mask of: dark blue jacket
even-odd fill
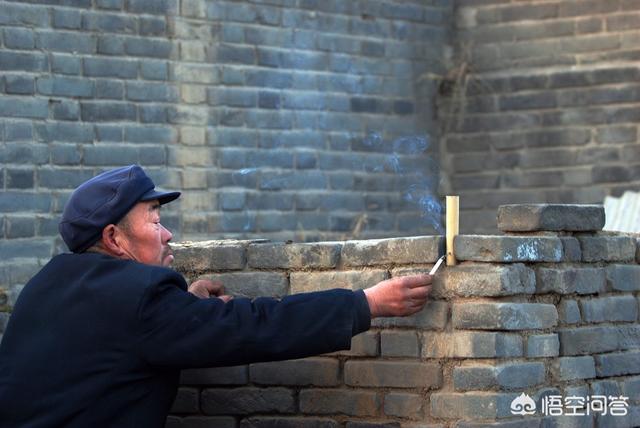
[[[0,427],[65,427],[69,428],[136,427],[162,427],[176,394],[180,369],[187,368],[246,364],[254,362],[297,358],[349,348],[352,336],[370,328],[370,315],[365,296],[361,291],[335,290],[294,295],[283,298],[235,299],[226,304],[218,299],[199,299],[187,292],[187,285],[181,275],[167,268],[150,266],[94,253],[57,255],[25,286],[17,301],[0,345]]]

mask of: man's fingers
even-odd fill
[[[429,284],[428,286],[418,287],[407,290],[407,296],[411,299],[426,299],[430,295],[432,288]]]
[[[420,274],[418,275],[414,275],[399,277],[402,285],[403,286],[410,288],[420,287],[428,285],[432,283],[432,276],[427,274]]]

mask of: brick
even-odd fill
[[[7,173],[6,184],[7,188],[14,189],[28,189],[34,187],[34,173],[33,169],[7,169]]]
[[[340,257],[340,251],[342,244],[338,243],[321,243],[317,244],[262,244],[249,246],[247,255],[249,267],[258,268],[291,268],[295,269],[310,268],[335,267]]]
[[[79,103],[75,101],[70,101],[65,100],[61,101],[56,101],[52,103],[53,111],[53,118],[57,120],[62,120],[75,121],[79,120],[80,116],[80,110]]]
[[[13,239],[0,241],[0,257],[3,260],[7,260],[19,258],[35,258],[46,259],[52,256],[52,244],[51,240],[36,239],[30,238],[32,239]],[[3,197],[0,195],[0,208],[3,204]]]
[[[491,332],[465,332],[443,333],[423,333],[422,347],[422,358],[491,358],[514,357],[523,356],[523,343],[522,339],[519,335]]]
[[[618,331],[618,341],[619,349],[624,350],[640,348],[640,325],[636,324],[632,324],[630,325],[617,325]],[[640,300],[639,302],[638,302],[640,307]]]
[[[611,127],[602,127],[598,128],[595,138],[596,142],[604,144],[615,144],[635,142],[637,137],[637,131],[636,127],[622,126],[615,126]]]
[[[170,411],[172,413],[199,413],[199,404],[198,399],[199,397],[198,390],[194,388],[186,388],[182,387],[178,389],[177,394]]]
[[[102,103],[90,102],[81,102],[81,112],[82,120],[88,122],[124,121],[135,121],[137,116],[135,105],[126,103],[118,103],[106,102]]]
[[[582,322],[582,317],[580,314],[580,308],[578,307],[578,303],[574,300],[569,300],[563,299],[558,306],[558,314],[562,323],[567,324],[577,324]]]
[[[532,294],[535,290],[535,277],[534,272],[523,264],[514,264],[502,266],[476,263],[459,265],[446,269],[444,275],[437,275],[434,281],[433,292],[434,296],[442,295],[447,296],[451,293],[457,296],[469,297],[474,296],[502,296],[522,294]]]
[[[347,241],[343,247],[341,257],[345,266],[366,266],[384,264],[433,263],[438,259],[443,242],[443,238],[434,236],[435,237],[420,237],[357,241]]]
[[[181,371],[180,383],[183,385],[243,385],[249,382],[248,370],[248,366],[233,366],[231,367],[201,368],[197,369],[186,369]]]
[[[95,81],[96,87],[96,98],[103,99],[109,99],[122,100],[124,97],[124,86],[122,81],[116,80],[98,79]]]
[[[539,362],[525,362],[523,363],[509,363],[492,366],[465,366],[455,367],[453,372],[454,380],[454,388],[458,391],[465,391],[475,389],[484,389],[498,387],[502,390],[520,390],[545,383],[545,367],[543,363]]]
[[[57,51],[81,54],[91,54],[96,52],[96,39],[94,35],[75,32],[49,31],[43,31],[36,32],[36,48],[51,51]]]
[[[616,397],[621,395],[619,384],[615,381],[611,380],[604,380],[602,381],[598,381],[592,382],[591,387],[591,395],[604,395],[606,396],[611,395]]]
[[[204,389],[201,394],[201,406],[202,412],[206,415],[242,415],[259,412],[264,412],[293,413],[295,410],[293,391],[282,388],[263,388],[243,387],[245,388],[223,389]]]
[[[611,296],[595,298],[589,300],[581,299],[579,303],[581,308],[582,317],[585,322],[593,323],[622,321],[631,322],[637,321],[638,315],[638,309],[636,300],[632,295],[625,296]]]
[[[40,71],[47,71],[49,63],[47,56],[39,53],[28,53],[4,51],[0,53],[0,70],[15,71],[31,71],[35,72]]]
[[[560,342],[560,354],[565,356],[591,354],[613,351],[618,349],[618,334],[617,329],[613,327],[598,326],[596,327],[578,327],[558,330]],[[593,340],[596,336],[599,340]]]
[[[599,235],[593,236],[581,235],[576,237],[580,241],[582,252],[583,262],[614,261],[630,261],[635,260],[635,253],[636,251],[634,239],[627,236],[611,236]]]
[[[614,264],[606,267],[606,276],[607,284],[611,289],[619,291],[640,291],[640,266],[634,265],[622,265]]]
[[[344,371],[345,383],[350,386],[390,387],[407,388],[439,388],[442,383],[442,370],[438,363],[409,362],[373,361],[347,361],[344,366]]]
[[[94,176],[93,172],[90,170],[86,170],[51,168],[40,168],[37,173],[38,177],[39,185],[42,188],[59,189],[68,189],[73,190],[81,184]]]
[[[328,355],[347,356],[369,356],[374,357],[379,355],[379,336],[378,332],[372,331],[362,333],[352,338],[350,350],[336,352]]]
[[[605,270],[602,268],[567,268],[563,269],[549,268],[538,268],[536,271],[537,278],[536,293],[547,293],[568,294],[577,293],[582,295],[587,294],[596,294],[604,291],[605,287]]]
[[[553,333],[554,334],[540,334],[527,336],[526,355],[528,358],[551,357],[555,357],[559,355],[559,339],[557,334]]]
[[[42,144],[36,143],[19,142],[17,143],[5,143],[2,150],[0,152],[0,161],[7,163],[27,164],[32,163],[38,165],[48,163],[49,157],[49,151],[47,146]]]
[[[457,260],[492,262],[560,262],[563,256],[562,241],[555,237],[533,237],[474,235],[457,235],[454,241],[454,249]]]
[[[454,328],[469,329],[525,330],[550,328],[557,324],[558,317],[555,305],[536,303],[475,303],[454,303],[452,307],[452,323]]]
[[[95,92],[94,85],[92,81],[80,78],[64,77],[52,77],[48,78],[37,78],[37,88],[39,93],[47,95],[77,97],[92,97]]]
[[[6,238],[10,239],[27,238],[35,237],[35,219],[31,217],[19,217],[7,216],[5,219],[5,230]],[[0,293],[0,307],[3,305],[2,300],[3,293]]]
[[[5,25],[27,26],[46,27],[49,23],[48,9],[43,7],[34,7],[30,5],[16,4],[6,3],[8,4],[3,4],[3,12],[0,16],[0,24]]]
[[[136,19],[132,17],[106,13],[104,12],[100,12],[98,13],[84,13],[82,19],[82,25],[83,29],[103,33],[107,32],[122,34],[128,34],[135,33],[137,28]]]
[[[289,294],[289,285],[285,274],[272,272],[236,272],[232,273],[223,273],[207,275],[207,278],[220,282],[225,285],[225,292],[234,296],[255,298],[267,295],[277,297],[282,297]]]
[[[51,54],[51,70],[56,73],[71,75],[79,75],[81,68],[81,59],[76,57],[72,55],[62,54]]]
[[[388,392],[384,398],[384,415],[405,418],[418,419],[422,416],[425,400],[421,395],[408,393],[396,392]]]
[[[25,142],[33,140],[33,127],[32,123],[28,122],[9,122],[4,126],[5,130],[4,137],[5,141],[23,141]],[[13,147],[30,147],[25,144],[22,144],[19,146],[9,144],[6,148]],[[12,162],[11,157],[9,157],[7,161]],[[0,126],[0,132],[3,130]],[[41,163],[41,161],[39,160],[36,162]],[[17,163],[23,163],[18,161]]]
[[[338,386],[340,382],[339,377],[339,361],[335,359],[321,358],[308,358],[306,359],[263,363],[250,365],[250,380],[254,383],[260,385],[321,386]]]
[[[126,96],[128,100],[147,102],[173,102],[177,101],[178,95],[176,89],[163,83],[147,83],[127,82],[126,87]]]
[[[158,0],[150,3],[145,0],[128,0],[125,7],[128,12],[160,15],[176,15],[178,10],[177,0]]]
[[[631,374],[636,374],[640,373],[640,351],[629,351],[631,352],[604,354],[604,355],[595,355],[596,369],[597,377],[606,377],[619,376]]]
[[[34,98],[24,98],[5,96],[0,99],[0,116],[9,117],[17,117],[39,119],[46,119],[48,116],[48,103],[46,99]]]
[[[337,271],[315,272],[290,272],[291,294],[325,290],[331,288],[342,288],[354,290],[364,289],[370,287],[387,278],[386,271],[377,270],[375,271]]]
[[[140,74],[142,78],[150,80],[168,80],[168,66],[166,62],[162,61],[144,60],[140,65]]]
[[[96,77],[111,77],[125,79],[133,79],[137,77],[138,71],[138,65],[137,61],[108,58],[83,58],[83,71],[85,76]]]
[[[35,45],[35,40],[33,32],[31,30],[20,28],[4,28],[4,42],[6,47],[13,49],[33,49]]]
[[[556,362],[552,363],[552,372],[555,379],[562,381],[568,381],[582,379],[588,379],[596,377],[594,358],[591,356],[584,356],[580,357],[559,357]]]
[[[137,163],[139,158],[137,148],[133,147],[122,147],[122,145],[100,145],[98,146],[86,146],[84,149],[84,164],[90,166],[90,165],[107,166],[125,165],[130,164]]]
[[[552,231],[594,231],[601,230],[604,226],[604,207],[600,205],[541,204],[523,204],[519,205],[503,205],[498,208],[498,229],[507,232]]]
[[[381,400],[377,393],[372,391],[351,390],[337,389],[302,389],[299,394],[299,405],[301,413],[324,414],[343,414],[351,416],[375,416],[381,405]]]
[[[419,357],[420,351],[417,333],[412,331],[382,331],[380,336],[381,344],[381,357]]]
[[[436,418],[492,419],[498,417],[505,417],[511,415],[510,408],[510,403],[519,395],[515,393],[471,392],[463,393],[438,392],[432,394],[430,398],[431,408],[431,415]]]
[[[242,419],[240,423],[240,428],[271,428],[275,427],[282,428],[339,428],[340,426],[336,421],[324,418],[316,418],[308,416],[293,418],[279,417],[254,417]],[[214,424],[209,425],[210,426],[219,426]],[[234,422],[233,428],[237,427]]]

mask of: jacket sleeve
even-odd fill
[[[139,303],[137,316],[140,322],[140,340],[138,350],[142,357],[151,365],[184,368],[235,365],[256,362],[300,358],[349,348],[353,336],[369,329],[370,325],[369,307],[363,292],[339,289],[286,296],[282,299],[268,298],[249,299],[237,298],[225,303],[218,298],[199,299],[176,284],[176,280],[184,282],[180,276],[166,273],[154,276]]]

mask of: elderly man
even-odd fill
[[[177,198],[179,192],[160,192],[140,167],[135,165],[105,172],[79,186],[68,201],[58,228],[71,253],[55,256],[24,288],[17,301],[0,346],[0,426],[5,427],[162,427],[177,391],[180,368],[234,365],[263,361],[297,358],[349,348],[352,336],[367,330],[373,317],[409,315],[420,310],[426,303],[432,278],[426,274],[384,281],[364,291],[334,290],[288,296],[280,300],[270,298],[250,299],[217,297],[221,290],[211,282],[199,281],[188,287],[182,276],[166,267],[174,260],[169,245],[172,235],[160,222],[160,206]]]

